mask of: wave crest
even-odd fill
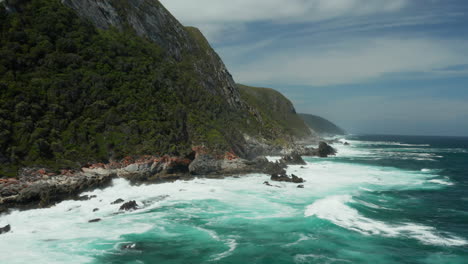
[[[330,196],[319,200],[308,206],[304,214],[307,217],[315,216],[322,219],[330,221],[336,225],[340,226],[349,230],[355,231],[365,235],[379,235],[389,237],[408,237],[419,240],[421,243],[442,246],[463,246],[468,244],[466,240],[446,233],[438,232],[435,228],[423,225],[412,223],[405,223],[397,225],[393,225],[380,221],[371,219],[361,215],[357,210],[346,205],[346,203],[352,202],[352,197],[349,195],[340,195],[336,196]]]

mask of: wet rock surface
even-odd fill
[[[0,228],[0,234],[3,234],[9,232],[11,230],[11,226],[9,224],[5,226]]]
[[[94,219],[87,221],[90,223],[94,223],[99,222],[103,219],[97,218],[95,219]]]
[[[127,211],[134,210],[138,209],[138,203],[137,205],[136,201],[132,200],[132,201],[127,202],[122,205],[119,209],[121,211]]]

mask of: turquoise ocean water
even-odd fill
[[[306,179],[305,189],[298,189],[294,183],[274,183],[277,187],[262,185],[269,178],[265,175],[251,175],[221,179],[200,179],[155,185],[131,186],[125,180],[116,179],[112,187],[87,193],[98,196],[88,201],[65,201],[51,208],[11,213],[0,217],[0,225],[11,224],[12,232],[0,236],[0,263],[261,263],[454,263],[468,263],[468,138],[381,136],[349,136],[345,139],[352,145],[335,144],[339,151],[337,156],[324,159],[306,157],[307,166],[290,166],[288,171]],[[119,205],[110,205],[117,198],[136,200],[143,209],[131,212],[117,214]],[[87,223],[93,218],[103,218],[100,223]]]

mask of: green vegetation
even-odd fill
[[[346,133],[345,131],[330,121],[318,116],[307,114],[299,114],[306,124],[316,132],[320,134],[327,135],[345,135]]]
[[[236,113],[230,113],[224,99],[201,88],[193,67],[194,55],[184,54],[182,61],[178,62],[166,56],[164,50],[152,42],[137,36],[132,31],[99,30],[79,17],[71,10],[61,4],[59,0],[32,0],[20,6],[18,13],[8,13],[0,6],[0,176],[14,176],[20,166],[44,166],[52,168],[76,167],[88,162],[96,162],[122,158],[127,155],[136,155],[166,153],[180,155],[190,153],[192,145],[204,145],[214,149],[226,150],[232,147],[232,141],[239,137],[234,125],[226,126],[239,120]]]
[[[297,115],[293,105],[287,98],[277,91],[269,88],[264,88],[252,87],[238,84],[242,98],[251,106],[258,111],[255,115],[259,115],[262,125],[257,127],[258,133],[262,135],[267,139],[273,140],[273,143],[277,145],[284,145],[291,141],[291,137],[298,138],[303,138],[311,136],[311,132],[302,119]]]
[[[183,51],[176,60],[164,48],[145,38],[137,36],[129,25],[116,29],[100,30],[57,0],[29,0],[16,2],[16,12],[8,12],[0,3],[0,177],[15,177],[19,168],[37,166],[53,169],[76,168],[88,163],[117,160],[129,155],[188,155],[194,146],[204,146],[216,153],[233,151],[240,155],[246,154],[243,134],[265,139],[268,143],[276,145],[288,145],[293,138],[308,136],[310,132],[297,116],[291,103],[279,93],[269,89],[240,86],[240,92],[244,103],[235,98],[235,106],[227,102],[239,94],[236,88],[224,89],[232,82],[220,60],[200,31],[195,28],[186,28],[190,38],[176,41],[192,41],[188,46],[195,44],[199,48]],[[121,17],[125,17],[128,1],[114,1]],[[210,77],[216,74],[220,79],[220,84]]]

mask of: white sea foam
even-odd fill
[[[281,158],[281,156],[266,156],[266,159],[270,162],[276,162],[280,160]]]
[[[294,259],[295,263],[310,263],[310,259],[314,259],[314,262],[319,261],[318,263],[352,263],[351,261],[343,259],[332,258],[328,256],[321,255],[315,254],[297,254],[299,255],[295,255]]]
[[[433,180],[429,180],[429,182],[438,184],[443,185],[445,185],[450,186],[455,185],[451,182],[438,179],[431,179]]]
[[[339,195],[335,196],[331,196],[318,200],[306,208],[304,215],[308,217],[314,216],[331,222],[341,227],[367,235],[378,235],[390,237],[408,237],[416,239],[425,244],[429,244],[443,246],[463,246],[468,244],[468,241],[450,234],[442,234],[432,227],[411,223],[390,224],[380,221],[371,219],[361,215],[357,210],[350,207],[346,204],[352,202],[352,197],[349,195]]]

